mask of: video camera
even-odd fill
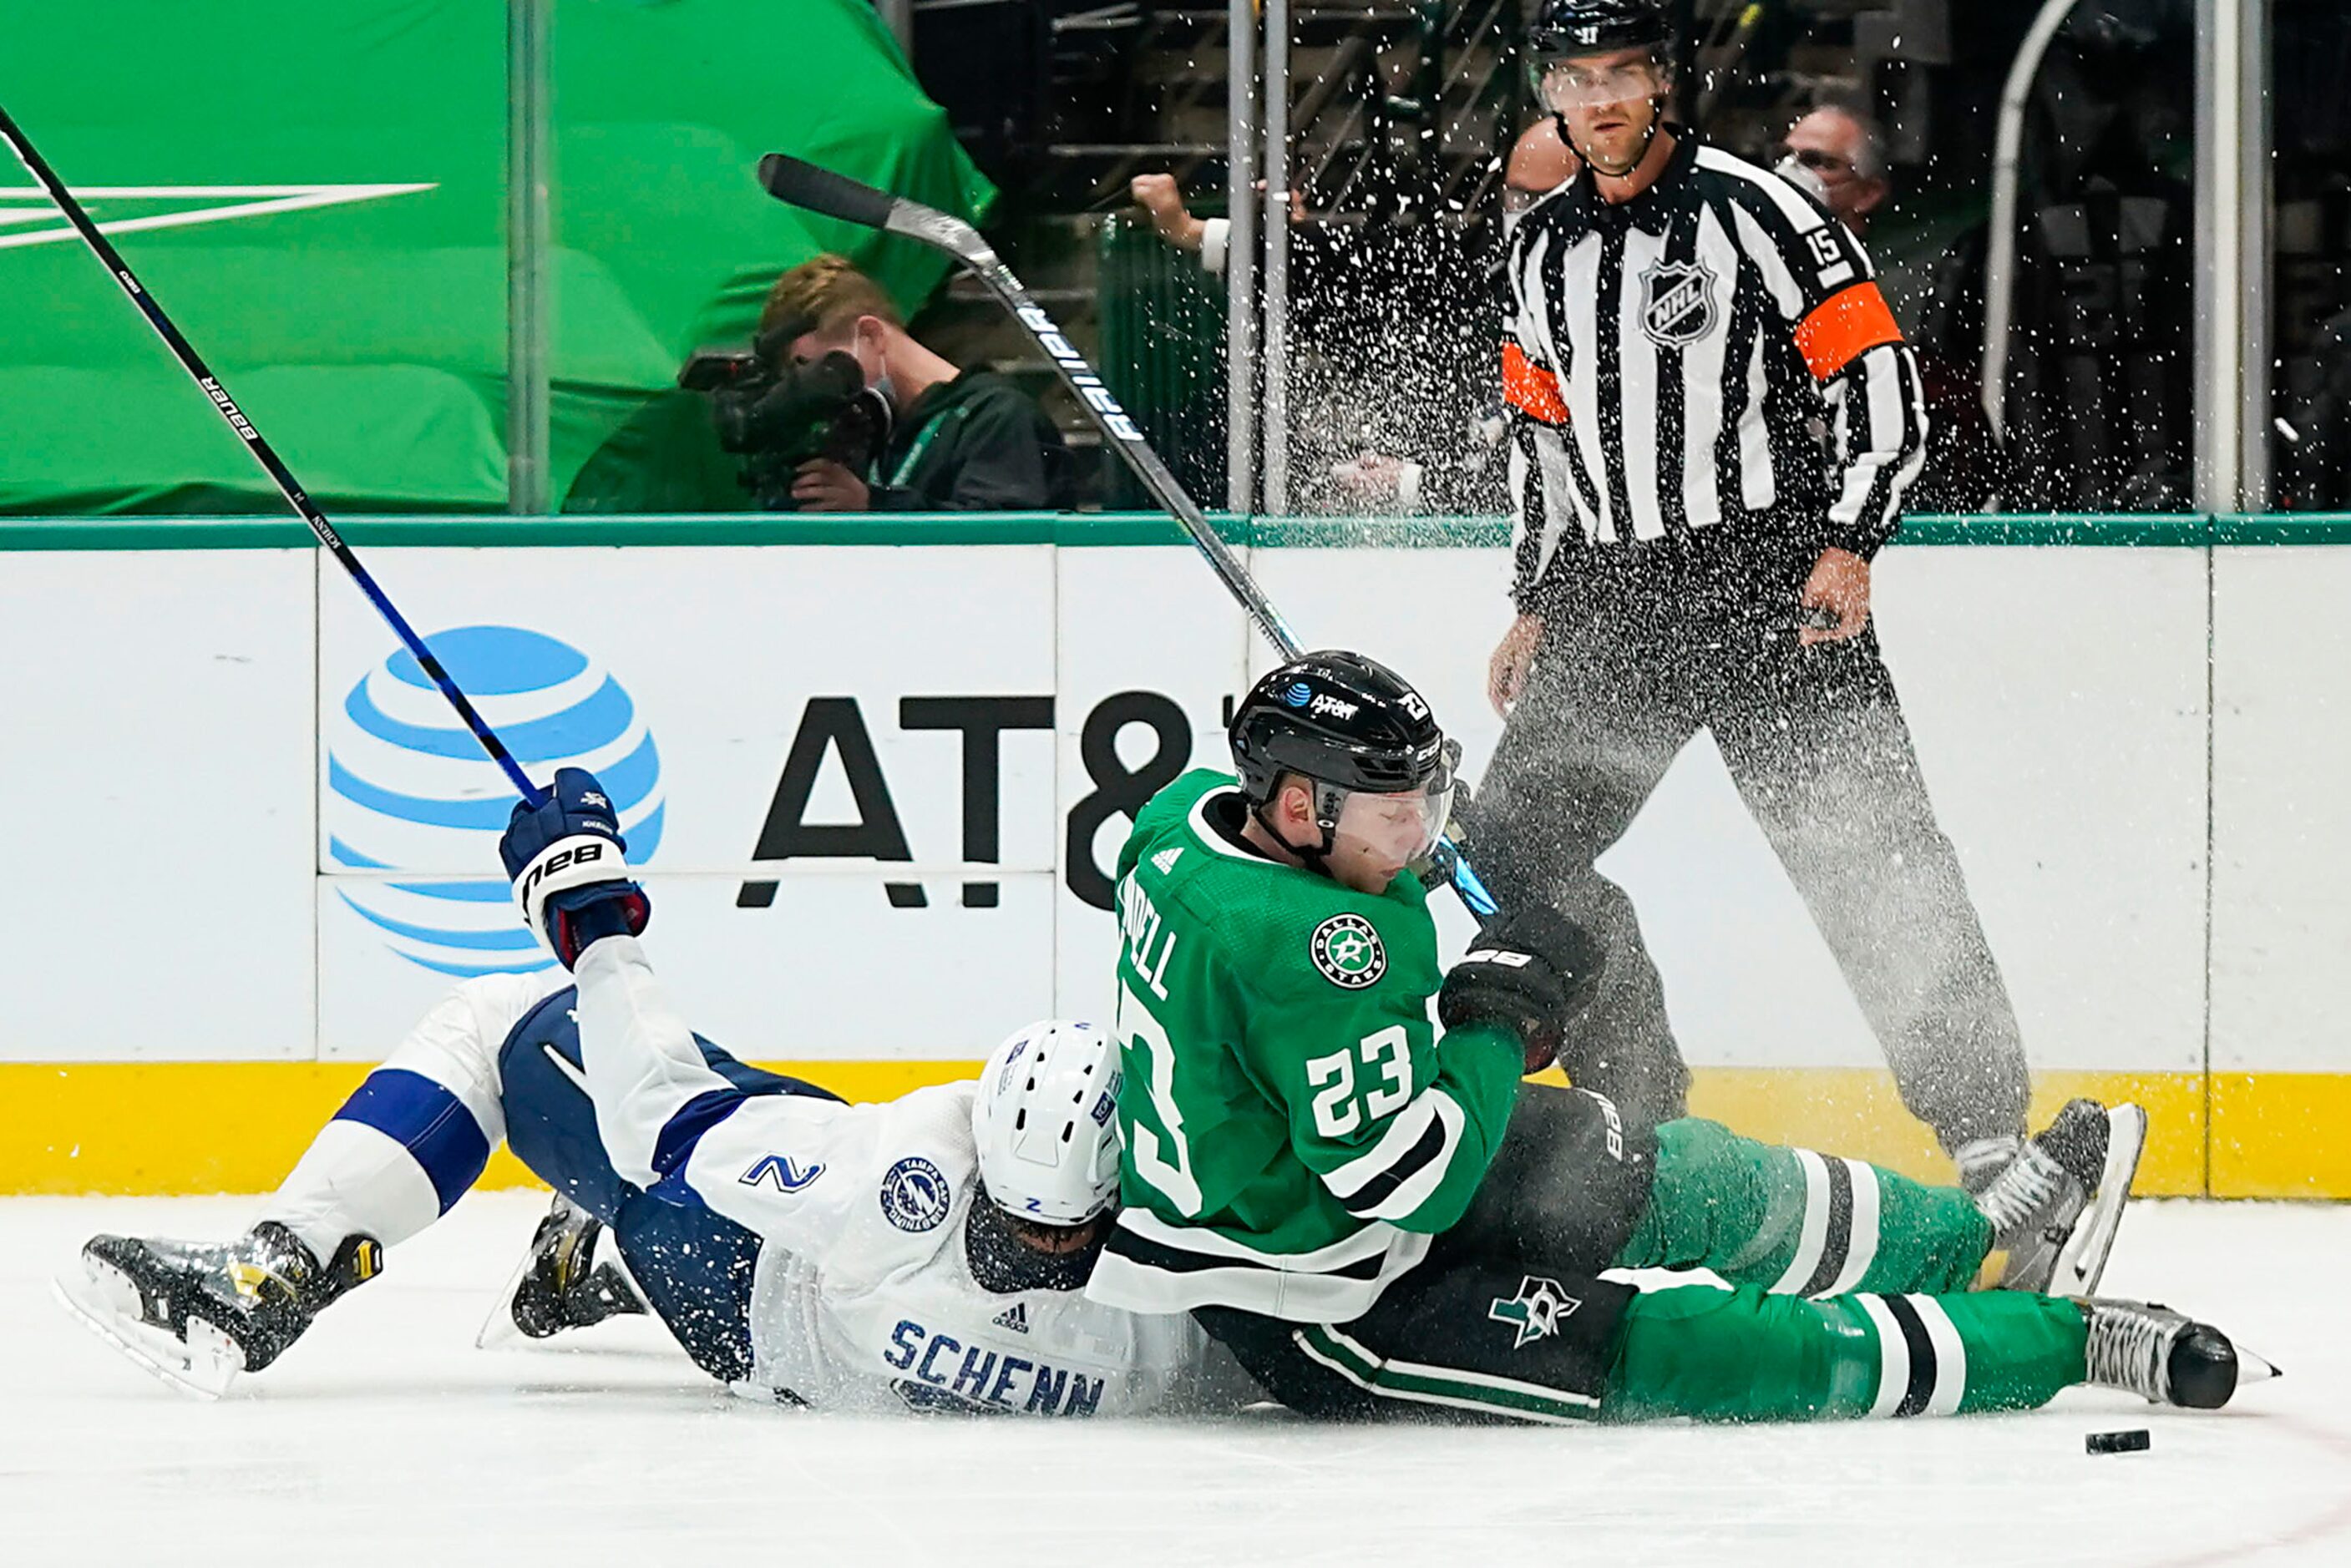
[[[865,384],[856,358],[838,349],[805,365],[791,362],[787,354],[789,344],[814,327],[813,318],[794,318],[756,337],[750,352],[705,349],[693,353],[679,372],[678,386],[710,398],[713,422],[722,449],[746,456],[739,481],[765,511],[796,510],[789,491],[799,466],[812,458],[831,458],[862,476],[887,438],[893,414],[886,399]]]

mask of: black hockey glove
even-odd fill
[[[1495,918],[1480,929],[1469,951],[1447,973],[1437,1001],[1439,1021],[1449,1030],[1469,1023],[1498,1023],[1516,1033],[1522,1044],[1526,1072],[1538,1071],[1555,1061],[1566,1024],[1586,1005],[1596,988],[1604,959],[1600,946],[1583,929],[1549,908],[1534,907]]]
[[[590,943],[605,935],[643,933],[650,916],[650,900],[630,874],[615,813],[599,781],[585,769],[559,768],[547,800],[537,807],[517,801],[499,848],[527,926],[545,938],[568,970]]]

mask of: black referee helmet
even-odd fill
[[[1544,0],[1527,36],[1530,48],[1539,59],[1609,51],[1646,45],[1663,48],[1675,36],[1664,0]]]

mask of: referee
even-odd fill
[[[1507,254],[1514,317],[1503,348],[1503,385],[1514,423],[1510,483],[1520,525],[1512,594],[1520,615],[1491,659],[1489,694],[1508,720],[1472,826],[1480,863],[1505,900],[1551,902],[1609,944],[1603,991],[1561,1055],[1570,1076],[1648,1120],[1682,1115],[1687,1080],[1630,900],[1593,864],[1618,839],[1686,742],[1706,729],[1826,940],[1889,1059],[1904,1098],[1978,1188],[2015,1155],[2027,1105],[2027,1072],[2012,1008],[1926,791],[1895,691],[1869,622],[1870,558],[1897,531],[1902,490],[1920,465],[1926,425],[1917,369],[1859,247],[1840,223],[1786,182],[1665,120],[1675,44],[1661,0],[1547,0],[1531,37],[1539,91],[1583,168],[1515,224]]]

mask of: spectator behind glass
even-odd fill
[[[1782,139],[1777,170],[1813,193],[1856,238],[1865,238],[1872,216],[1892,193],[1881,132],[1863,109],[1839,99],[1824,99],[1794,122]]]
[[[1951,339],[1931,317],[1916,336],[1913,347],[1928,411],[1927,457],[1909,493],[1912,511],[1970,512],[1982,507],[1995,482],[1997,453],[1981,408],[1979,352]],[[1782,140],[1774,171],[1815,197],[1858,239],[1865,237],[1873,217],[1893,196],[1893,185],[1881,130],[1859,100],[1826,96],[1794,122]]]
[[[827,254],[783,273],[768,296],[758,324],[762,337],[795,320],[815,323],[782,348],[787,359],[807,366],[837,350],[854,358],[867,386],[880,393],[892,410],[890,428],[872,462],[862,473],[830,457],[813,457],[799,464],[789,493],[799,509],[806,512],[1062,510],[1072,505],[1067,452],[1060,431],[1039,407],[1003,377],[979,365],[961,369],[912,337],[884,292],[841,257]]]
[[[1299,513],[1492,514],[1503,505],[1499,462],[1499,409],[1484,412],[1493,306],[1462,282],[1472,264],[1459,239],[1444,225],[1420,222],[1399,207],[1395,221],[1361,224],[1309,218],[1302,191],[1290,192],[1290,318],[1295,349],[1290,378],[1292,505]],[[1212,275],[1226,270],[1229,221],[1192,215],[1173,176],[1150,172],[1132,179],[1129,192],[1170,247],[1195,254]]]

